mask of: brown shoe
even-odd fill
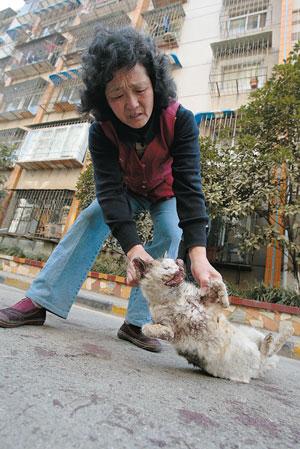
[[[24,298],[12,306],[8,308],[2,309],[0,311],[0,327],[9,328],[21,326],[26,325],[43,325],[45,321],[46,317],[46,308],[38,307],[34,304],[30,298]]]
[[[118,338],[128,341],[141,348],[150,351],[155,352],[159,352],[162,350],[162,346],[159,340],[145,336],[142,332],[141,328],[124,322],[120,329],[119,329],[117,334]]]

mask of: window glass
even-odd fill
[[[232,19],[230,20],[229,27],[229,32],[232,34],[240,33],[245,31],[246,25],[246,17],[241,17],[243,18]]]
[[[258,28],[259,20],[259,15],[257,14],[253,15],[250,15],[248,18],[247,29],[250,30],[254,30]]]

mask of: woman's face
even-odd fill
[[[144,66],[138,63],[131,69],[121,69],[116,72],[112,80],[106,84],[105,94],[108,104],[117,118],[126,125],[133,128],[141,128],[146,125],[152,113],[154,105],[154,94],[152,84]]]

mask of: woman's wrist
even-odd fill
[[[145,251],[142,244],[137,244],[130,248],[130,249],[126,254],[129,260],[131,260],[135,257],[138,257],[138,255]]]
[[[188,253],[189,251],[189,256],[191,260],[192,261],[196,259],[198,260],[201,259],[205,259],[207,258],[206,251],[206,247],[202,246],[195,246],[190,248],[189,247]]]

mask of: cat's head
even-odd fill
[[[142,284],[144,279],[149,281],[154,282],[158,285],[164,285],[170,287],[175,287],[179,285],[184,281],[185,277],[185,273],[183,261],[180,259],[172,260],[174,259],[165,258],[148,262],[145,261],[140,258],[134,258],[133,262],[138,278]]]

